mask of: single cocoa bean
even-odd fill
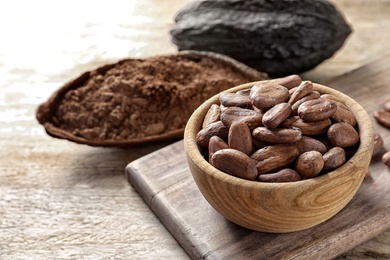
[[[373,116],[377,122],[384,126],[388,128],[390,128],[390,112],[389,112],[385,110],[376,110],[378,111],[374,111]]]
[[[212,123],[216,122],[220,120],[221,110],[219,105],[215,104],[212,104],[205,116],[204,120],[203,121],[202,128],[208,127],[207,126],[211,123]]]
[[[351,147],[358,144],[360,140],[360,138],[358,133],[354,127],[349,124],[345,123],[335,123],[330,126],[327,132],[327,136],[329,141],[333,146],[346,147]]]
[[[288,76],[271,80],[271,82],[274,82],[279,85],[286,87],[287,89],[291,89],[300,85],[302,81],[301,77],[298,75],[290,75]]]
[[[221,120],[227,127],[231,126],[233,122],[237,121],[246,123],[251,130],[257,127],[262,125],[262,117],[263,115],[251,109],[247,109],[236,107],[229,107],[222,110],[221,115]]]
[[[248,108],[252,108],[252,102],[250,98],[249,97],[234,93],[222,93],[219,98],[220,104],[226,107],[237,107]]]
[[[288,103],[283,102],[274,106],[265,112],[262,118],[262,122],[265,127],[270,128],[275,128],[282,122],[290,116],[292,109],[291,110],[291,105]]]
[[[251,155],[251,159],[257,161],[256,167],[259,174],[271,172],[285,167],[294,162],[298,155],[299,155],[299,151],[297,147],[291,144],[280,144],[276,145],[271,145],[258,150]]]
[[[330,118],[332,121],[337,122],[342,122],[347,123],[355,127],[357,123],[356,120],[355,116],[353,114],[348,108],[345,104],[341,103],[335,102],[337,107],[336,111]]]
[[[297,128],[277,128],[269,129],[265,127],[256,127],[252,132],[252,136],[262,141],[273,143],[292,143],[298,141],[302,138],[302,132]]]
[[[257,181],[264,182],[276,183],[287,182],[291,182],[298,181],[302,179],[298,172],[292,169],[286,168],[273,173],[259,174],[256,179]]]
[[[208,151],[209,153],[209,163],[211,160],[212,155],[216,152],[216,151],[229,148],[228,144],[222,139],[218,136],[212,136],[209,141]]]
[[[384,164],[390,167],[390,151],[387,152],[382,155],[382,160]]]
[[[312,100],[309,100],[303,103],[299,106],[298,111],[297,111],[299,116],[302,120],[307,122],[318,121],[323,120],[330,117],[335,113],[337,108],[336,104],[332,101],[326,99],[320,98]]]
[[[319,99],[318,98],[322,95],[317,91],[313,91],[311,92],[302,98],[298,100],[293,104],[292,105],[292,115],[298,115],[298,113],[297,111],[300,105],[305,102],[309,100]]]
[[[324,165],[324,161],[321,153],[317,151],[310,151],[302,154],[296,159],[295,164],[295,169],[300,175],[303,179],[313,178],[314,177],[318,175],[321,171]]]
[[[333,147],[327,152],[323,155],[324,165],[323,167],[323,171],[327,172],[333,170],[337,168],[346,162],[346,157],[344,149],[340,147]]]
[[[291,95],[290,99],[289,99],[288,103],[292,105],[300,99],[309,94],[313,89],[313,85],[311,81],[303,81]]]
[[[230,148],[238,150],[248,155],[252,154],[252,137],[251,132],[248,126],[243,122],[235,122],[230,126],[228,136],[228,144]]]
[[[321,154],[325,154],[327,152],[327,148],[324,143],[314,138],[307,136],[302,136],[301,140],[298,141],[293,144],[299,149],[300,154],[310,151],[317,151],[321,153]]]
[[[318,135],[326,133],[328,129],[332,124],[331,120],[328,118],[319,121],[307,122],[303,121],[300,117],[298,119],[292,122],[291,121],[291,126],[299,128],[301,130],[302,134],[310,136]]]
[[[210,138],[213,136],[218,136],[223,139],[227,141],[229,129],[220,121],[218,121],[208,125],[207,127],[202,129],[197,133],[196,138],[196,143],[201,147],[208,147]]]
[[[228,148],[229,149],[223,149],[215,152],[212,156],[210,162],[214,167],[224,172],[237,177],[244,179],[251,180],[255,180],[258,174],[257,169],[253,160],[247,155],[237,150]]]
[[[383,139],[379,133],[375,132],[374,135],[374,142],[373,155],[371,156],[376,156],[382,152],[384,146],[384,142]]]
[[[288,89],[280,85],[274,84],[270,83],[262,83],[253,86],[250,97],[254,106],[262,110],[266,110],[280,103],[285,102],[289,99],[290,95]]]

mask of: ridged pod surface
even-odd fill
[[[279,76],[303,72],[311,69],[332,56],[342,47],[345,41],[352,31],[351,27],[347,24],[342,15],[331,2],[323,0],[223,0],[202,0],[191,2],[185,6],[176,14],[175,23],[171,30],[172,42],[181,50],[195,50],[210,51],[225,54],[250,66],[260,71],[264,71],[273,76]]]

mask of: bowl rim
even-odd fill
[[[191,160],[204,172],[211,175],[219,181],[228,182],[239,186],[246,187],[271,188],[286,187],[290,186],[295,188],[312,186],[315,187],[318,183],[327,182],[345,172],[346,168],[351,168],[363,157],[372,156],[374,135],[374,131],[369,116],[362,106],[356,101],[347,95],[335,89],[317,83],[313,83],[314,90],[318,90],[322,94],[331,94],[342,99],[345,104],[353,113],[356,119],[360,138],[360,143],[358,149],[352,157],[341,166],[325,174],[312,178],[294,182],[272,183],[255,181],[242,179],[228,174],[219,170],[211,165],[202,155],[199,147],[196,143],[195,137],[201,126],[201,122],[197,121],[197,118],[204,117],[209,108],[213,104],[219,104],[219,97],[222,93],[233,92],[249,88],[256,84],[270,80],[264,80],[262,81],[257,81],[244,84],[234,87],[219,93],[210,98],[200,105],[193,113],[187,123],[184,134],[184,144],[187,160]],[[365,173],[361,172],[361,180],[363,180]],[[355,116],[359,112],[359,117]]]

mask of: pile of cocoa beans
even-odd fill
[[[237,177],[249,180],[265,182],[289,182],[312,178],[336,169],[345,163],[357,150],[360,140],[355,116],[341,100],[333,95],[321,93],[314,89],[311,81],[304,81],[297,75],[291,75],[286,77],[260,82],[247,89],[233,93],[221,93],[218,104],[213,104],[208,111],[204,119],[202,129],[196,134],[196,142],[204,151],[206,159],[215,167],[224,172]]]

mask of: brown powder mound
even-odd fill
[[[184,128],[191,114],[199,105],[212,96],[217,93],[237,85],[260,79],[247,75],[233,67],[208,57],[188,58],[184,56],[171,55],[153,57],[145,59],[131,59],[120,61],[107,70],[95,70],[90,72],[88,79],[76,88],[69,89],[57,102],[56,106],[51,108],[51,116],[48,121],[55,127],[68,134],[88,140],[95,141],[141,139],[145,137],[157,135]]]

